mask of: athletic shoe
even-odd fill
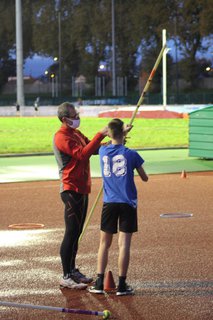
[[[77,289],[82,290],[87,288],[87,285],[82,283],[76,283],[73,279],[69,278],[65,279],[62,277],[60,281],[60,286],[64,288]]]
[[[95,282],[95,285],[88,288],[88,291],[91,293],[99,294],[103,294],[105,293],[103,287],[103,280],[100,279],[102,278],[97,278]]]
[[[91,293],[100,294],[104,294],[105,293],[103,289],[99,288],[96,287],[96,286],[92,286],[88,288],[88,291]]]
[[[91,283],[93,280],[93,278],[89,278],[87,277],[78,270],[80,269],[74,269],[71,274],[70,276],[72,280],[73,280],[77,283],[81,283],[86,284]]]
[[[116,294],[118,296],[129,295],[133,295],[134,293],[134,291],[132,287],[127,285],[126,283],[124,286],[120,287],[118,287]]]

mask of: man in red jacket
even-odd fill
[[[58,117],[62,124],[61,128],[57,131],[54,137],[53,145],[55,157],[58,165],[61,184],[60,188],[61,198],[65,206],[64,216],[65,224],[65,234],[61,245],[60,252],[63,270],[63,276],[60,282],[60,286],[75,289],[85,289],[89,283],[94,279],[87,277],[76,268],[75,261],[78,248],[78,240],[83,228],[86,216],[88,204],[88,195],[91,191],[91,183],[89,157],[93,154],[97,154],[101,142],[106,136],[108,131],[107,126],[97,133],[91,141],[86,137],[77,129],[80,124],[80,119],[79,114],[71,103],[65,102],[58,107]]]

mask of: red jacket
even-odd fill
[[[104,137],[101,133],[97,133],[91,141],[80,132],[79,130],[70,128],[66,126],[62,125],[60,129],[56,133],[54,137],[53,145],[55,157],[58,164],[61,183],[60,192],[67,190],[72,190],[79,193],[83,194],[87,194],[91,192],[91,183],[90,168],[89,159],[91,155],[96,153],[99,146]]]

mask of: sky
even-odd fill
[[[38,56],[39,55],[34,55],[33,58],[30,58],[26,59],[24,67],[24,75],[27,76],[31,76],[36,78],[42,75],[44,75],[45,72],[51,64],[55,63],[54,62],[53,58]]]

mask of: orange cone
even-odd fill
[[[181,178],[186,178],[186,171],[184,169],[181,174]]]
[[[104,283],[104,291],[114,291],[116,287],[113,276],[111,271],[108,271],[105,278]]]

